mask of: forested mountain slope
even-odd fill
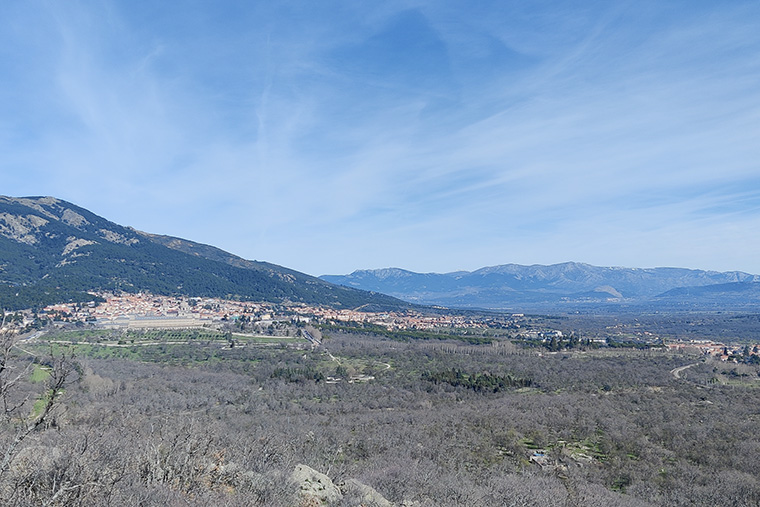
[[[397,307],[405,305],[394,298],[330,284],[317,278],[272,264],[247,261],[212,247],[174,238],[152,235],[113,223],[73,204],[52,197],[0,198],[0,304],[9,309],[23,307],[66,299],[91,299],[83,291],[100,289],[132,292],[145,291],[161,294],[238,298],[278,302],[286,300],[343,307],[355,307],[368,304],[384,307]]]

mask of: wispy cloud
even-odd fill
[[[211,243],[250,258],[265,259],[316,274],[392,265],[425,271],[467,269],[507,262],[560,262],[568,259],[611,265],[672,265],[760,272],[752,250],[760,246],[757,165],[760,155],[760,117],[758,7],[749,1],[718,5],[691,2],[569,6],[561,2],[489,2],[459,7],[424,1],[400,1],[369,7],[353,3],[194,2],[183,7],[140,2],[11,4],[1,7],[0,50],[0,141],[4,194],[56,194],[130,226]]]

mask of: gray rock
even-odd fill
[[[317,505],[322,504],[332,504],[341,500],[343,496],[341,492],[328,476],[317,471],[303,464],[298,464],[290,478],[299,488],[301,497],[308,502],[315,501]]]

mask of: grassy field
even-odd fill
[[[50,368],[46,366],[35,364],[30,376],[29,380],[34,383],[38,383],[43,382],[48,379],[50,375],[49,372]]]

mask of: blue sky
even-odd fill
[[[516,1],[258,2],[29,1],[0,3],[0,195],[52,195],[72,202],[123,225],[208,243],[250,259],[265,260],[317,275],[393,266],[424,272],[444,272],[506,263],[545,264],[574,260],[598,265],[638,267],[670,266],[760,272],[760,3],[731,1],[533,2]]]

